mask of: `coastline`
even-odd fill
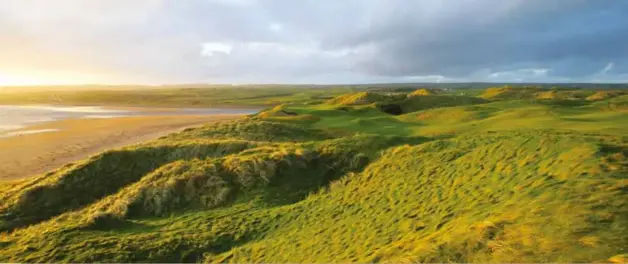
[[[256,110],[263,109],[274,106],[269,104],[215,104],[211,105],[197,104],[187,105],[174,103],[140,104],[117,102],[108,103],[90,102],[62,102],[62,103],[51,101],[40,101],[32,102],[17,101],[13,102],[0,102],[0,106],[10,106],[14,105],[27,106],[35,106],[70,107],[99,107],[104,109],[117,110],[155,111],[179,111],[183,109],[207,109],[211,108],[232,109],[245,109]]]
[[[142,116],[107,118],[96,118],[68,119],[50,122],[29,126],[16,131],[30,131],[39,130],[47,132],[26,134],[15,136],[0,138],[0,181],[9,181],[22,179],[34,176],[70,163],[85,159],[104,150],[130,145],[158,138],[165,135],[178,132],[186,128],[199,126],[215,121],[236,119],[246,115],[242,114],[184,115]],[[116,110],[122,107],[115,107]]]

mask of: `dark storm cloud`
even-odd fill
[[[607,1],[591,2],[553,1],[532,1],[521,2],[511,10],[499,12],[500,7],[497,1],[475,1],[481,8],[473,6],[466,10],[461,10],[442,20],[422,22],[417,8],[399,12],[379,26],[357,34],[347,40],[346,45],[353,46],[363,43],[375,43],[379,50],[374,57],[362,61],[357,68],[371,74],[398,76],[439,74],[450,76],[463,77],[478,69],[487,68],[497,71],[521,67],[551,68],[553,74],[565,77],[575,77],[593,73],[612,61],[623,62],[627,59],[628,49],[624,47],[628,40],[627,3]]]

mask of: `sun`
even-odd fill
[[[0,86],[14,86],[37,85],[42,85],[46,84],[46,82],[40,78],[39,78],[32,76],[25,75],[19,74],[6,74],[0,73]]]

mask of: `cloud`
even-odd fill
[[[530,81],[534,82],[537,81],[541,81],[548,76],[550,69],[544,68],[531,68],[529,69],[519,69],[510,71],[506,71],[494,72],[489,74],[487,79],[490,80],[502,82],[517,82]]]
[[[434,82],[438,83],[443,82],[448,80],[447,77],[446,77],[442,75],[429,75],[425,76],[407,76],[406,78],[409,80],[419,82]]]
[[[226,54],[230,54],[233,48],[232,46],[227,44],[221,43],[212,42],[202,43],[202,49],[201,53],[203,57],[204,56],[210,57],[217,53],[217,52]]]
[[[602,71],[603,74],[605,74],[612,70],[614,66],[614,64],[615,63],[611,62],[607,64]]]
[[[561,77],[576,77],[593,73],[600,63],[611,58],[618,58],[625,60],[628,56],[628,51],[619,44],[628,40],[628,36],[620,32],[628,28],[624,19],[620,19],[627,11],[626,7],[610,6],[603,3],[584,1],[560,2],[564,5],[551,6],[558,1],[486,1],[463,1],[456,7],[448,7],[448,12],[434,11],[445,7],[438,6],[423,12],[431,18],[425,19],[418,8],[408,8],[407,12],[403,11],[393,12],[394,16],[379,18],[382,22],[376,27],[360,32],[336,45],[354,45],[365,42],[375,42],[380,51],[375,57],[365,60],[359,65],[360,69],[371,74],[393,76],[438,74],[455,77],[464,77],[479,68],[489,68],[498,71],[532,68],[554,68],[553,73]]]
[[[124,1],[120,0],[23,0],[0,2],[0,73],[12,72],[21,76],[33,72],[43,75],[57,71],[82,73],[87,76],[109,76],[111,82],[324,82],[435,81],[562,81],[623,80],[628,73],[628,50],[624,47],[628,40],[628,2],[585,0],[463,0],[448,2],[437,0],[414,1],[396,0],[297,1],[285,0],[191,0],[187,1],[155,0]]]
[[[363,56],[370,52],[368,47],[345,48],[336,50],[324,49],[316,42],[296,42],[292,43],[270,42],[224,42],[222,43],[205,43],[205,54],[210,46],[211,54],[204,65],[208,72],[207,76],[212,79],[219,80],[225,80],[237,75],[237,82],[255,82],[255,80],[261,80],[265,82],[270,79],[277,80],[281,82],[289,82],[306,77],[315,77],[326,75],[340,74],[351,71],[355,57]],[[215,52],[219,49],[224,49],[226,52]]]
[[[278,32],[282,30],[283,29],[283,25],[282,25],[278,23],[272,23],[269,25],[269,29],[274,32]]]
[[[257,1],[255,0],[206,0],[207,2],[215,4],[229,5],[238,6],[248,6],[252,5],[257,4]]]

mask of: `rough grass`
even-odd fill
[[[327,101],[326,103],[332,105],[365,105],[374,103],[382,101],[386,99],[386,96],[377,93],[369,92],[359,92],[357,93],[341,95]]]
[[[406,100],[400,103],[404,113],[408,113],[428,109],[446,107],[450,107],[464,105],[470,105],[486,103],[489,102],[481,98],[465,96],[434,95],[425,95],[421,96],[416,96],[410,97]]]
[[[175,134],[164,138],[170,140],[179,140],[189,138],[203,138],[226,139],[239,139],[257,141],[266,141],[289,142],[312,140],[320,140],[334,137],[324,131],[305,128],[296,124],[275,122],[267,120],[260,120],[260,118],[250,118],[250,119],[222,122],[217,122],[207,126],[199,128],[186,130],[179,134]]]
[[[116,192],[121,188],[141,178],[146,174],[169,162],[180,160],[218,156],[240,151],[254,145],[249,142],[230,140],[226,141],[203,141],[177,142],[173,144],[148,145],[140,147],[108,151],[93,157],[88,160],[76,165],[69,165],[62,169],[25,182],[0,193],[0,230],[7,230],[44,220],[61,213],[87,205],[105,196]]]
[[[544,89],[536,87],[523,87],[519,88],[519,87],[504,86],[502,87],[489,88],[484,91],[480,97],[487,99],[499,100],[500,99],[526,99],[535,98],[538,92],[543,92]]]
[[[429,95],[433,95],[434,93],[433,91],[425,88],[420,88],[422,89],[418,89],[407,95],[408,97],[421,96]]]
[[[628,159],[628,101],[626,95],[597,100],[585,99],[596,92],[563,90],[548,93],[532,88],[521,91],[500,88],[483,93],[494,103],[482,98],[448,95],[401,96],[375,93],[352,94],[320,104],[319,98],[282,104],[245,119],[196,128],[133,147],[109,151],[30,180],[0,184],[0,262],[420,262],[622,262],[628,251]],[[379,111],[378,104],[397,104],[410,112],[396,117]]]
[[[627,224],[626,209],[626,181],[604,170],[597,164],[600,146],[580,138],[546,133],[507,133],[498,135],[483,135],[395,148],[384,153],[381,159],[367,167],[365,171],[334,183],[329,189],[312,196],[285,212],[290,220],[255,242],[244,245],[222,254],[207,256],[206,261],[215,262],[293,262],[439,262],[443,261],[466,262],[578,262],[601,261],[625,250],[628,237],[619,235]]]
[[[626,92],[625,91],[617,90],[613,90],[609,91],[599,91],[594,94],[587,97],[586,96],[586,100],[593,101],[597,101],[609,99],[615,97],[626,94]]]

